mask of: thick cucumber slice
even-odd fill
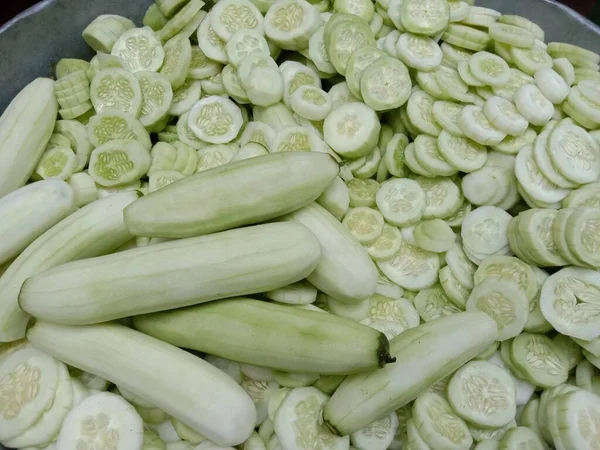
[[[441,0],[405,0],[402,2],[401,15],[401,22],[404,28],[411,33],[434,36],[443,31],[447,27],[450,17],[450,9],[447,1]]]
[[[94,180],[98,184],[109,187],[129,183],[138,180],[146,174],[151,164],[151,159],[150,155],[143,145],[134,140],[112,140],[98,147],[93,151],[90,159],[89,174]]]
[[[404,134],[398,133],[393,135],[385,148],[386,148],[384,156],[384,162],[387,169],[392,176],[403,178],[406,174],[406,169],[404,159],[404,152],[409,143],[408,137]]]
[[[369,245],[375,242],[382,234],[384,223],[383,215],[378,211],[374,209],[366,207],[358,207],[350,210],[346,215],[342,223],[347,227],[355,238],[363,245]]]
[[[414,236],[417,246],[425,250],[437,253],[442,253],[447,251],[452,248],[456,239],[456,235],[449,225],[444,221],[440,219],[435,219],[418,223],[415,227],[414,232]]]
[[[513,25],[502,23],[495,23],[490,25],[488,31],[491,38],[497,42],[514,47],[530,49],[534,46],[536,39],[533,33],[523,28]]]
[[[499,450],[516,450],[522,448],[526,448],[532,450],[544,450],[546,447],[537,433],[526,427],[520,426],[515,428],[508,430],[501,440],[500,443]]]
[[[181,87],[185,81],[191,64],[192,50],[191,44],[188,38],[181,35],[177,35],[165,43],[164,48],[164,62],[160,68],[159,73],[169,81],[174,89]]]
[[[462,80],[457,70],[440,65],[433,72],[442,93],[442,96],[435,96],[436,98],[443,99],[447,98],[463,102],[472,102],[472,97],[468,93],[469,86]]]
[[[428,172],[438,176],[451,176],[457,173],[457,169],[451,165],[444,159],[439,150],[437,140],[435,137],[423,134],[416,137],[414,144],[415,150],[415,157],[419,165]]]
[[[568,59],[563,57],[553,59],[553,65],[552,69],[561,76],[568,86],[572,86],[575,82],[575,70],[572,63]]]
[[[216,61],[211,60],[199,46],[192,46],[192,56],[189,71],[187,75],[188,78],[200,80],[218,74],[222,69],[222,64]]]
[[[515,419],[505,426],[500,428],[483,428],[474,426],[469,424],[469,430],[471,434],[476,441],[482,441],[491,440],[498,443],[506,433],[510,429],[515,428],[517,425]]]
[[[198,150],[198,159],[196,172],[200,172],[218,167],[227,164],[232,161],[235,154],[234,150],[230,146],[221,144],[211,145]]]
[[[322,24],[318,10],[315,6],[304,0],[276,0],[266,13],[264,20],[264,31],[267,37],[279,47],[288,50],[295,50],[307,48],[311,37]]]
[[[351,434],[350,437],[352,444],[356,450],[386,450],[390,445],[394,439],[399,425],[399,421],[395,413],[390,414],[374,422],[368,426]]]
[[[164,43],[179,33],[185,33],[186,38],[192,31],[188,31],[188,26],[192,23],[197,23],[197,17],[204,3],[202,0],[190,0],[169,20],[165,26],[158,31],[157,35],[161,42]],[[205,20],[200,21],[204,22]]]
[[[242,84],[237,72],[233,65],[230,64],[226,65],[221,73],[221,77],[225,93],[239,104],[251,103],[247,93]],[[275,92],[276,96],[275,99],[275,103],[281,99],[282,91],[280,82],[278,88]],[[262,86],[253,86],[256,91],[260,90]],[[253,84],[256,85],[255,80],[252,80]],[[271,76],[267,79],[270,80]]]
[[[472,291],[460,284],[448,266],[446,266],[439,270],[439,281],[447,297],[458,307],[462,310],[464,310],[469,297]]]
[[[373,176],[377,173],[379,165],[381,161],[381,154],[378,148],[375,148],[370,154],[355,161],[358,163],[356,167],[351,167],[350,162],[347,166],[355,177],[361,179],[365,179],[369,178]]]
[[[418,174],[428,178],[434,178],[435,174],[426,170],[418,161],[416,158],[416,147],[414,143],[410,143],[406,148],[404,152],[405,163],[409,170],[416,174]],[[418,135],[418,131],[414,134],[410,133],[412,137]]]
[[[552,131],[550,130],[545,130],[535,139],[533,146],[533,154],[534,160],[543,176],[547,178],[549,181],[562,188],[575,188],[579,185],[570,181],[561,175],[556,169],[552,161],[548,152],[548,140]]]
[[[181,116],[190,110],[197,101],[200,100],[201,94],[201,84],[200,80],[188,79],[177,90],[173,92],[173,97],[169,107],[168,114],[176,116]]]
[[[86,42],[94,51],[110,53],[111,50],[120,36],[125,32],[135,26],[134,23],[124,17],[115,15],[101,15],[89,24],[84,30],[82,34],[83,38]]]
[[[353,15],[339,13],[334,16],[334,20],[330,20],[326,23],[324,32],[325,42],[325,49],[330,61],[338,73],[345,75],[349,59],[353,53],[362,47],[368,46],[375,47],[375,39],[371,30],[365,21]]]
[[[130,114],[136,117],[140,114],[143,100],[142,94],[138,80],[132,73],[126,70],[117,68],[101,70],[93,79],[91,85],[91,101],[97,113],[109,110],[119,110]]]
[[[157,71],[162,65],[165,57],[165,53],[158,37],[150,27],[144,27],[142,28],[132,28],[121,35],[112,48],[111,54],[118,57],[125,68],[131,72],[142,71]]]
[[[402,241],[402,236],[399,229],[384,223],[383,231],[380,236],[370,245],[366,248],[369,254],[374,260],[382,260],[392,258],[400,249]]]
[[[462,245],[462,243],[457,241],[451,249],[446,253],[445,258],[447,264],[452,274],[462,286],[471,289],[474,287],[474,276],[477,266],[470,261],[464,251]]]
[[[325,30],[324,25],[321,25],[314,34],[310,37],[308,50],[310,59],[314,63],[318,70],[328,75],[337,73],[334,66],[330,62],[325,48],[324,33]]]
[[[469,67],[473,76],[485,85],[492,86],[503,86],[510,80],[510,72],[508,64],[500,57],[491,53],[482,51],[471,56],[469,60]]]
[[[545,97],[537,86],[533,84],[527,84],[522,86],[516,91],[514,99],[517,110],[526,120],[534,125],[541,126],[546,125],[554,115],[554,105]]]
[[[598,230],[596,229],[599,217],[600,210],[596,208],[577,207],[569,216],[567,220],[565,234],[566,241],[568,248],[574,255],[577,260],[583,262],[586,266],[590,266],[596,268],[600,266],[600,256],[598,246]]]
[[[462,205],[462,196],[458,187],[450,178],[433,178],[417,177],[415,180],[421,187],[425,191],[426,205],[423,215],[423,219],[445,219],[455,214]]]
[[[308,85],[304,85],[299,87],[290,97],[290,105],[293,111],[303,118],[315,121],[324,120],[331,110],[332,102],[328,93],[315,86]]]
[[[400,251],[391,259],[376,262],[381,271],[391,280],[403,288],[416,291],[433,286],[437,280],[437,274],[440,267],[440,263],[437,254],[425,251],[409,244],[404,240],[401,245]]]
[[[155,72],[147,71],[135,72],[135,76],[138,80],[142,95],[142,99],[141,112],[139,118],[140,123],[145,127],[150,128],[160,122],[169,114],[173,98],[173,90],[171,84],[167,78]]]
[[[531,267],[515,257],[503,256],[493,256],[483,261],[474,274],[474,283],[479,284],[489,277],[495,277],[512,280],[521,287],[529,299],[533,299],[538,292],[539,287],[536,281],[535,274]]]
[[[412,418],[407,420],[407,448],[410,450],[432,450],[420,434]]]
[[[225,42],[217,35],[211,25],[211,18],[210,20],[211,13],[209,13],[201,23],[198,29],[198,33],[197,34],[199,47],[206,56],[211,60],[219,63],[226,64],[229,62],[226,52]],[[214,71],[217,72],[210,76],[216,75],[219,71]]]
[[[481,311],[486,313],[496,321],[499,333],[498,340],[503,341],[518,335],[523,331],[527,318],[529,306],[529,302],[525,294],[516,283],[507,279],[489,277],[474,287],[466,306],[466,311]]]
[[[35,170],[34,175],[40,179],[54,179],[65,180],[71,176],[75,171],[77,163],[77,159],[75,154],[70,148],[64,147],[55,147],[44,152]]]
[[[410,95],[412,85],[408,71],[405,65],[395,58],[385,57],[378,59],[366,68],[360,79],[360,92],[365,103],[376,111],[386,111],[392,109],[398,108],[404,104],[408,99]]]
[[[431,448],[458,449],[469,449],[473,441],[467,425],[452,409],[450,405],[442,396],[431,392],[418,395],[413,406],[413,419],[421,437]]]
[[[157,3],[152,3],[148,8],[143,18],[142,22],[145,26],[149,26],[151,28],[155,31],[157,31],[164,27],[168,21],[168,20],[161,11]]]
[[[512,46],[509,51],[513,63],[521,70],[527,74],[533,76],[539,69],[546,68],[552,68],[553,62],[552,57],[542,48],[536,43],[531,49],[525,49]]]
[[[516,368],[533,384],[547,388],[553,387],[565,382],[568,376],[569,369],[568,363],[559,347],[550,339],[547,336],[527,333],[522,333],[513,340],[511,347],[511,359]]]
[[[582,184],[596,181],[600,175],[600,144],[594,139],[583,129],[575,125],[568,125],[568,124],[554,129],[550,135],[548,146],[548,152],[558,172],[570,181]]]
[[[555,398],[552,402],[556,402],[556,416],[554,424],[550,423],[550,430],[555,442],[558,438],[565,448],[590,448],[596,442],[593,432],[589,431],[593,429],[600,411],[600,397],[584,390],[575,390],[559,396]]]
[[[566,99],[569,94],[569,85],[562,76],[550,68],[542,68],[535,72],[535,81],[542,94],[554,104],[560,104]]]
[[[47,409],[55,397],[59,382],[59,365],[54,359],[38,350],[31,348],[23,347],[4,359],[0,368],[0,377],[4,382],[0,387],[0,391],[5,399],[2,405],[2,414],[0,418],[0,440],[5,441],[15,438],[30,429]]]
[[[433,287],[421,290],[413,300],[414,306],[422,320],[426,323],[428,323],[450,315],[460,313],[461,309],[456,306],[445,294],[441,286],[436,284]]]
[[[257,53],[269,55],[269,49],[267,41],[262,34],[255,30],[249,29],[241,29],[232,35],[226,45],[226,52],[230,63],[237,67],[249,54]]]
[[[208,142],[203,141],[196,136],[189,126],[189,118],[190,112],[188,111],[181,116],[178,121],[175,129],[176,133],[174,138],[171,143],[178,141],[178,140],[191,147],[197,150],[205,147],[210,144],[206,143]]]
[[[558,334],[553,338],[553,342],[556,346],[559,352],[567,362],[567,368],[569,372],[576,367],[584,358],[582,353],[582,349],[577,342],[571,338],[560,334]]]
[[[164,171],[157,171],[153,173],[149,176],[149,192],[153,192],[166,186],[185,177],[180,172],[163,170]]]
[[[349,190],[350,200],[350,207],[365,206],[369,207],[375,205],[376,201],[376,196],[379,190],[380,185],[377,181],[370,179],[352,179],[347,184]]]
[[[415,90],[410,96],[407,105],[407,113],[411,122],[417,128],[422,132],[434,136],[439,136],[441,129],[435,120],[433,113],[433,105],[435,101],[435,98],[424,91],[420,90]]]
[[[321,140],[311,129],[300,126],[291,126],[283,129],[275,136],[269,149],[270,153],[287,152],[303,152],[318,151],[323,144]]]
[[[451,378],[447,390],[448,400],[458,415],[469,422],[481,427],[498,428],[504,426],[514,419],[516,412],[516,400],[515,384],[512,377],[507,370],[486,361],[472,361],[459,369]]]
[[[236,137],[240,130],[243,122],[240,109],[232,100],[218,96],[209,96],[198,101],[189,113],[188,122],[189,127],[196,136],[203,141],[215,144],[222,144],[230,142]]]
[[[369,154],[376,145],[381,127],[379,120],[375,112],[363,103],[348,103],[332,111],[325,120],[323,129],[325,142],[343,157],[356,158]]]
[[[541,310],[544,316],[556,330],[563,334],[576,338],[590,341],[600,336],[598,329],[598,309],[595,295],[600,286],[600,277],[597,272],[583,268],[569,267],[563,269],[549,277],[542,288],[540,300]]]
[[[210,23],[212,28],[221,39],[228,42],[237,31],[246,29],[255,31],[262,35],[263,33],[263,17],[259,10],[249,0],[226,0],[214,6],[211,11],[210,18]]]
[[[113,140],[132,139],[138,141],[145,149],[150,150],[151,146],[151,142],[148,133],[140,122],[134,117],[127,113],[114,110],[109,110],[99,113],[92,117],[88,125],[88,136],[91,143],[94,147],[98,147]]]
[[[461,137],[465,135],[458,124],[458,119],[463,108],[463,105],[447,101],[436,101],[433,106],[432,112],[435,120],[443,129],[452,135]]]
[[[73,189],[76,207],[80,208],[98,199],[97,188],[93,179],[85,172],[80,172],[74,174],[66,180]]]
[[[319,419],[323,405],[328,401],[329,397],[314,387],[292,389],[284,399],[275,416],[274,425],[276,435],[284,448],[296,448],[297,442],[305,447],[316,441],[320,448],[327,450],[347,450],[349,446],[349,437],[339,437],[330,432]]]
[[[65,120],[60,120],[56,122],[55,128],[55,132],[67,138],[70,144],[71,149],[75,152],[77,159],[77,163],[75,168],[75,172],[79,172],[86,166],[93,147],[88,138],[86,127],[77,121]]]
[[[108,393],[98,393],[87,398],[69,412],[62,426],[56,445],[67,450],[74,450],[83,443],[87,445],[100,445],[104,447],[112,446],[117,450],[123,450],[137,448],[142,448],[143,436],[143,423],[141,418],[134,408],[119,396]]]
[[[78,119],[79,121],[81,117],[92,112],[93,108],[93,104],[89,101],[84,102],[74,107],[60,109],[58,112],[60,117],[65,120]]]
[[[540,300],[541,288],[543,284],[548,277],[548,275],[545,271],[534,266],[530,266],[533,270],[537,291],[535,296],[529,301],[529,315],[524,330],[530,332],[544,333],[550,331],[552,328],[551,324],[545,319],[540,309]]]
[[[420,221],[426,208],[426,195],[424,191],[418,183],[409,179],[392,179],[382,184],[376,196],[376,202],[378,208],[387,222],[397,226],[409,226]]]
[[[509,135],[516,136],[522,136],[528,128],[529,122],[522,116],[519,113],[513,104],[509,101],[496,95],[487,99],[483,107],[483,113],[491,124],[492,125],[501,131]]]
[[[401,34],[398,30],[393,30],[383,38],[382,48],[384,52],[393,57],[396,58],[398,57],[396,46],[397,41]]]
[[[465,83],[470,86],[475,87],[484,87],[485,83],[476,78],[473,74],[471,69],[469,65],[469,60],[465,61],[460,61],[456,68],[460,76]]]
[[[342,13],[352,14],[357,16],[368,22],[371,20],[374,14],[374,6],[371,1],[359,0],[335,0],[333,4],[333,9],[335,12]]]
[[[417,35],[410,33],[404,33],[398,39],[396,45],[396,50],[401,61],[405,63],[410,68],[425,72],[433,70],[441,64],[443,55],[442,51],[435,41],[427,36]]]
[[[579,206],[586,207],[600,207],[600,185],[595,182],[577,189],[573,190],[562,202],[564,208],[574,208]]]
[[[290,97],[301,85],[312,85],[321,88],[321,81],[317,73],[312,69],[300,63],[292,61],[289,61],[281,65],[280,70],[284,83],[284,102],[289,108],[290,104]]]
[[[497,145],[506,137],[506,133],[493,126],[483,112],[482,107],[474,105],[467,105],[462,110],[458,120],[458,125],[466,136],[476,142],[482,145]]]
[[[549,209],[533,209],[520,213],[517,219],[518,223],[516,231],[523,240],[524,247],[530,259],[536,264],[543,267],[556,266],[563,266],[568,263],[560,256],[553,237],[553,225],[557,215],[557,211]]]
[[[511,68],[510,71],[510,77],[507,83],[501,86],[494,86],[492,89],[493,94],[514,103],[515,99],[516,91],[524,85],[534,83],[534,78],[528,75],[517,69]]]
[[[446,161],[456,169],[466,173],[474,172],[481,168],[486,163],[488,155],[487,149],[483,146],[467,138],[454,135],[444,129],[440,134],[437,141],[439,154]]]

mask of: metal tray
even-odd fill
[[[111,13],[123,15],[130,18],[139,24],[151,0],[45,0],[31,8],[0,28],[0,84],[3,88],[0,92],[0,112],[4,110],[13,97],[26,85],[37,76],[52,76],[54,66],[62,57],[91,58],[91,52],[81,37],[81,32],[89,22],[99,15]],[[600,28],[588,20],[567,7],[551,0],[478,0],[477,5],[493,8],[505,13],[516,14],[526,17],[540,25],[546,31],[546,42],[559,41],[573,43],[600,53]],[[5,449],[0,444],[0,450]]]

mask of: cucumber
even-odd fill
[[[318,153],[290,152],[262,156],[228,164],[194,175],[142,198],[125,211],[125,220],[132,233],[137,236],[182,238],[206,234],[272,219],[295,210],[315,200],[329,185],[337,175],[340,167],[330,156]]]
[[[0,199],[0,216],[2,220],[0,224],[0,266],[15,257],[39,236],[73,211],[75,207],[75,200],[73,191],[69,185],[63,181],[57,180],[44,180],[29,185],[16,190]]]
[[[14,261],[0,278],[0,342],[7,342],[24,337],[27,323],[30,318],[18,307],[18,295],[24,281],[31,276],[64,263],[109,253],[132,238],[123,222],[123,209],[137,198],[137,192],[124,192],[91,203],[58,223],[30,244]]]
[[[324,408],[323,418],[330,428],[337,431],[341,435],[346,435],[365,427],[415,399],[418,394],[451,373],[485,349],[497,339],[497,328],[495,322],[483,313],[458,313],[405,331],[391,341],[391,352],[397,362],[377,371],[366,374],[357,374],[347,377]]]
[[[340,375],[373,370],[393,361],[389,354],[389,343],[382,333],[346,318],[245,298],[236,298],[177,310],[141,316],[134,318],[134,327],[144,333],[180,347],[192,349],[244,363],[291,372],[309,372],[334,375]]]
[[[28,339],[39,349],[69,364],[107,379],[171,415],[219,445],[238,445],[249,437],[255,424],[256,414],[252,400],[236,382],[222,372],[198,357],[158,340],[117,324],[105,324],[83,327],[62,326],[39,321],[27,333]]]
[[[5,195],[23,186],[33,173],[41,156],[44,151],[53,132],[57,116],[58,107],[54,90],[54,82],[47,78],[38,78],[25,87],[13,100],[6,109],[0,118],[0,198]]]
[[[317,267],[307,278],[317,289],[338,300],[347,303],[358,303],[366,299],[375,293],[377,282],[377,270],[367,252],[360,244],[347,228],[326,210],[317,204],[313,203],[282,218],[282,220],[297,222],[307,227],[317,238],[321,242],[322,255]]]
[[[23,286],[20,296],[20,306],[31,315],[58,323],[73,325],[96,323],[141,314],[187,306],[217,299],[269,291],[301,280],[314,270],[321,256],[319,242],[306,228],[297,224],[277,223],[244,228],[191,239],[171,241],[61,266],[28,279]]]

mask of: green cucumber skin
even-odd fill
[[[21,308],[36,318],[68,325],[85,325],[138,315],[188,306],[214,300],[269,291],[302,280],[313,271],[321,256],[320,243],[307,228],[297,224],[280,223],[252,226],[195,238],[175,240],[63,265],[29,278],[24,284],[19,298]]]
[[[319,153],[291,152],[266,155],[225,165],[199,173],[181,180],[140,199],[125,210],[125,221],[132,233],[137,236],[180,238],[193,237],[266,221],[294,211],[317,199],[333,181],[339,172],[339,166],[330,155]]]
[[[347,377],[325,406],[323,417],[329,428],[344,436],[363,428],[415,399],[419,393],[450,374],[483,351],[496,340],[498,333],[496,323],[485,313],[458,313],[405,331],[391,341],[391,353],[396,359],[396,363],[388,365],[380,370],[365,374],[357,374]]]
[[[385,335],[374,329],[342,317],[275,304],[248,298],[234,298],[177,310],[139,316],[134,319],[134,327],[138,330],[179,347],[188,348],[244,363],[290,372],[307,372],[336,375],[369,371],[384,365],[389,359],[389,343]]]
[[[12,101],[0,118],[0,198],[5,195],[25,185],[33,173],[44,150],[53,132],[58,112],[58,105],[54,91],[54,81],[47,78],[38,78],[25,87]],[[19,126],[19,130],[14,129]]]

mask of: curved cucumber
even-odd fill
[[[297,224],[274,223],[245,228],[184,240],[176,240],[64,265],[30,278],[24,284],[19,297],[21,308],[36,318],[69,325],[83,325],[197,304],[218,299],[269,291],[301,280],[313,271],[321,255],[319,243],[309,230]]]
[[[238,384],[220,370],[196,356],[146,335],[117,324],[105,324],[82,327],[63,326],[40,321],[27,331],[27,337],[35,347],[70,365],[105,378],[180,420],[215,443],[223,446],[238,445],[249,437],[255,425],[256,413],[252,400]]]
[[[0,244],[0,265],[16,256],[34,240],[73,211],[75,207],[75,202],[73,190],[66,182],[58,180],[47,180],[34,183],[19,189],[4,197],[0,198]]]
[[[326,210],[315,202],[282,218],[282,220],[298,222],[309,228],[321,243],[322,256],[317,267],[307,278],[319,290],[336,299],[348,303],[356,303],[368,298],[374,294],[377,284],[378,272],[367,252],[345,226]]]
[[[385,416],[415,399],[419,393],[453,372],[482,351],[497,339],[497,327],[494,321],[484,313],[465,313],[451,315],[405,331],[391,341],[391,354],[395,357],[397,362],[389,365],[380,370],[365,374],[357,374],[347,377],[324,408],[323,418],[329,426],[341,435],[346,435],[354,432]]]
[[[268,367],[289,372],[312,372],[322,374],[346,374],[373,370],[390,362],[389,343],[383,333],[354,321],[329,314],[299,309],[246,298],[237,298],[171,311],[136,317],[133,324],[136,329],[179,347],[188,348],[244,363]]]
[[[123,221],[123,209],[137,198],[138,193],[132,191],[113,195],[94,202],[80,209],[52,227],[29,245],[14,261],[0,278],[0,342],[12,341],[24,337],[29,316],[20,309],[18,303],[19,292],[25,280],[30,277],[61,264],[105,254],[124,244],[132,238]]]
[[[317,199],[339,173],[339,166],[329,155],[318,153],[291,152],[283,154],[271,154],[225,165],[193,175],[138,200],[125,210],[125,222],[135,236],[182,238],[202,235],[269,220],[295,210]]]
[[[25,87],[12,101],[0,118],[0,197],[1,197],[24,185],[33,173],[42,154],[53,132],[57,116],[58,106],[54,90],[54,81],[47,78],[38,78]]]

